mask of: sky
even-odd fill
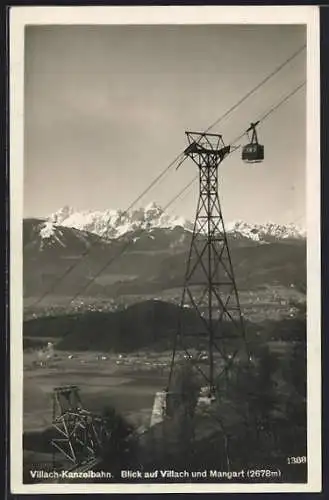
[[[40,26],[27,26],[25,36],[24,135],[24,217],[44,217],[66,205],[80,210],[127,209],[152,181],[186,146],[185,130],[204,130],[306,42],[306,29],[301,25],[281,25],[109,26]],[[306,112],[306,92],[305,87],[259,125],[259,142],[265,146],[265,161],[259,164],[249,165],[242,162],[240,150],[228,157],[220,167],[220,194],[224,217],[228,221],[241,220],[251,223],[271,222],[305,224]],[[226,145],[232,141],[306,78],[306,51],[304,51],[257,92],[210,132],[221,134]],[[171,167],[163,179],[137,203],[136,208],[154,201],[164,206],[197,174],[197,167],[188,159],[178,171]],[[168,209],[172,214],[193,218],[197,203],[198,187],[197,183]],[[248,142],[245,136],[238,144]]]

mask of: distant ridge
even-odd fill
[[[48,224],[43,231],[44,237],[48,237],[52,229],[52,225],[73,228],[89,232],[97,235],[103,238],[117,238],[125,234],[140,230],[152,230],[157,228],[164,229],[173,229],[177,227],[181,227],[187,231],[192,231],[193,227],[192,222],[182,217],[172,216],[168,215],[158,203],[152,202],[146,206],[127,212],[120,210],[106,209],[108,210],[90,210],[78,211],[69,206],[65,206],[49,216],[47,219]],[[251,224],[240,220],[238,221],[230,222],[226,224],[226,231],[234,237],[241,237],[250,239],[257,242],[278,240],[285,239],[304,239],[306,236],[306,230],[297,225],[292,223],[282,225],[271,222],[263,224]]]

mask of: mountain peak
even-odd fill
[[[226,224],[226,231],[229,233],[234,233],[253,240],[256,241],[265,241],[269,239],[298,239],[306,237],[306,230],[293,223],[281,224],[270,222],[262,224],[250,224],[240,220],[239,220]]]
[[[65,206],[55,212],[48,217],[48,220],[56,224],[60,224],[65,220],[72,214],[75,212],[75,209],[70,206],[66,205]]]
[[[53,237],[55,233],[55,230],[54,223],[50,221],[46,221],[42,226],[40,230],[40,235],[42,239],[47,239]]]
[[[150,212],[154,211],[162,213],[164,212],[162,208],[159,204],[154,201],[152,201],[144,207],[144,211],[146,212]]]
[[[156,228],[161,228],[172,229],[175,227],[180,226],[187,230],[191,229],[191,223],[183,218],[179,217],[171,216],[165,213],[161,206],[155,202],[151,202],[147,206],[128,211],[108,209],[104,210],[89,210],[75,211],[71,207],[65,206],[49,216],[48,220],[59,225],[66,227],[70,227],[90,232],[106,238],[116,238],[126,233],[142,229],[146,230]]]

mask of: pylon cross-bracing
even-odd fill
[[[80,396],[78,386],[62,386],[54,388],[53,397],[53,428],[55,435],[51,441],[53,448],[57,450],[60,454],[62,459],[67,461],[73,468],[85,464],[94,462],[99,457],[102,447],[108,438],[108,431],[104,424],[103,419],[83,408],[82,402]],[[54,468],[55,466],[55,455],[53,455]]]
[[[217,390],[226,386],[237,359],[249,359],[245,342],[244,325],[228,242],[221,207],[219,194],[218,171],[220,165],[230,152],[230,146],[225,146],[221,135],[193,132],[186,132],[189,145],[185,151],[185,155],[192,159],[199,169],[199,195],[183,290],[178,331],[176,336],[168,389],[170,393],[174,373],[182,358],[188,359],[201,375],[210,397],[216,397]]]

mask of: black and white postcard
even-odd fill
[[[319,36],[318,7],[190,7],[13,7],[10,11],[10,102],[11,388],[10,392],[11,486],[13,493],[284,492],[320,492],[321,486],[320,155]]]

